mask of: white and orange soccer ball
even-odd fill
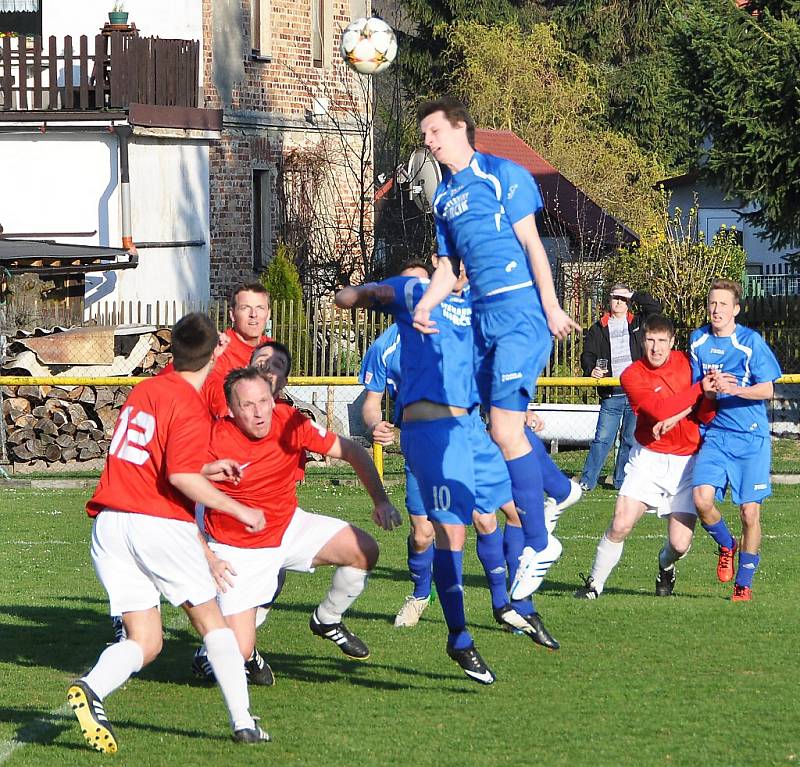
[[[340,48],[341,55],[347,65],[360,74],[371,75],[387,69],[395,59],[397,52],[397,40],[393,29],[383,20],[374,17],[356,19],[345,28],[342,34]]]

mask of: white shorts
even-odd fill
[[[91,555],[96,572],[109,597],[111,615],[120,615],[125,612],[148,609],[159,605],[161,595],[175,606],[188,602],[193,605],[203,604],[214,598],[217,590],[198,537],[198,527],[193,523],[136,513],[122,512],[106,509],[95,518],[92,534]]]
[[[692,473],[696,455],[674,455],[655,452],[644,447],[636,442],[630,452],[625,468],[625,478],[619,491],[619,495],[632,498],[645,504],[649,513],[656,513],[660,517],[668,516],[672,513],[679,513],[696,515],[692,489]]]
[[[217,595],[223,615],[232,615],[273,601],[278,587],[279,570],[284,569],[299,572],[313,572],[312,562],[317,553],[335,535],[341,530],[348,527],[348,523],[336,518],[306,512],[297,508],[279,547],[249,548],[230,546],[209,539],[209,545],[216,555],[231,564],[236,574],[233,578],[234,586]]]

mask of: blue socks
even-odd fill
[[[719,521],[713,525],[707,525],[701,522],[701,525],[718,545],[731,549],[734,545],[734,539],[728,528],[724,518],[721,517]]]
[[[563,502],[568,496],[571,490],[571,485],[569,480],[553,461],[540,438],[532,430],[525,428],[525,434],[539,464],[544,492],[553,498],[559,503]]]
[[[522,525],[525,537],[525,546],[529,546],[538,552],[547,547],[548,537],[544,515],[544,499],[542,483],[542,475],[539,463],[534,452],[530,452],[522,456],[506,462],[512,485],[512,493]]]
[[[740,551],[739,556],[739,562],[735,581],[736,585],[746,587],[751,587],[754,575],[761,557],[757,554],[753,554],[748,552]]]
[[[413,547],[410,535],[407,540],[407,545],[408,555],[407,559],[408,567],[414,587],[413,596],[417,599],[421,599],[429,597],[431,592],[432,572],[432,568],[434,557],[434,546],[432,543],[426,551],[420,553],[415,551]]]
[[[457,649],[465,649],[472,644],[472,637],[465,627],[466,622],[464,604],[462,569],[463,561],[463,552],[439,549],[435,548],[433,560],[433,577],[444,616],[449,631],[448,646]]]
[[[508,603],[508,595],[506,587],[506,563],[504,555],[504,545],[503,534],[499,526],[492,533],[485,535],[477,533],[477,554],[485,572],[491,596],[492,608],[499,609]]]

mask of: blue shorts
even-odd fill
[[[511,485],[500,451],[491,441],[477,413],[469,415],[425,421],[405,421],[401,429],[401,448],[411,471],[417,482],[429,519],[442,524],[471,525],[473,509],[492,512],[511,499]],[[478,477],[482,483],[479,492],[476,487]]]
[[[695,463],[692,480],[693,486],[709,485],[715,487],[717,500],[722,500],[729,485],[733,503],[739,505],[752,502],[759,503],[771,495],[770,471],[771,463],[771,438],[747,433],[740,433],[709,429],[706,434]]]
[[[552,337],[536,290],[525,289],[473,301],[473,327],[475,343],[474,358],[478,391],[483,405],[487,410],[493,403],[509,409],[526,411],[528,402],[534,398],[536,381],[548,361],[552,348]]]
[[[471,446],[473,455],[475,478],[475,508],[482,513],[492,513],[505,504],[513,500],[511,482],[506,463],[498,446],[492,440],[476,407],[469,417],[472,430]]]
[[[404,467],[406,482],[405,504],[408,514],[414,516],[427,516],[418,482],[411,471],[407,462],[404,462]]]

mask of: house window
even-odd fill
[[[733,232],[734,238],[736,243],[739,247],[743,247],[743,232],[741,228],[734,229],[730,226],[720,226],[717,230],[714,236],[718,236],[723,232]]]
[[[255,169],[253,173],[253,234],[252,238],[253,248],[253,269],[257,272],[266,268],[272,257],[272,198],[273,194],[272,185],[272,176],[269,170]]]
[[[312,39],[311,43],[312,53],[312,62],[314,67],[318,68],[322,68],[324,64],[327,35],[327,26],[325,0],[311,0],[312,20]]]
[[[271,16],[272,6],[272,0],[251,0],[251,42],[252,56],[260,58],[271,58],[272,50],[271,46],[272,38]]]
[[[0,36],[33,36],[42,34],[42,12],[39,0],[0,0]]]

